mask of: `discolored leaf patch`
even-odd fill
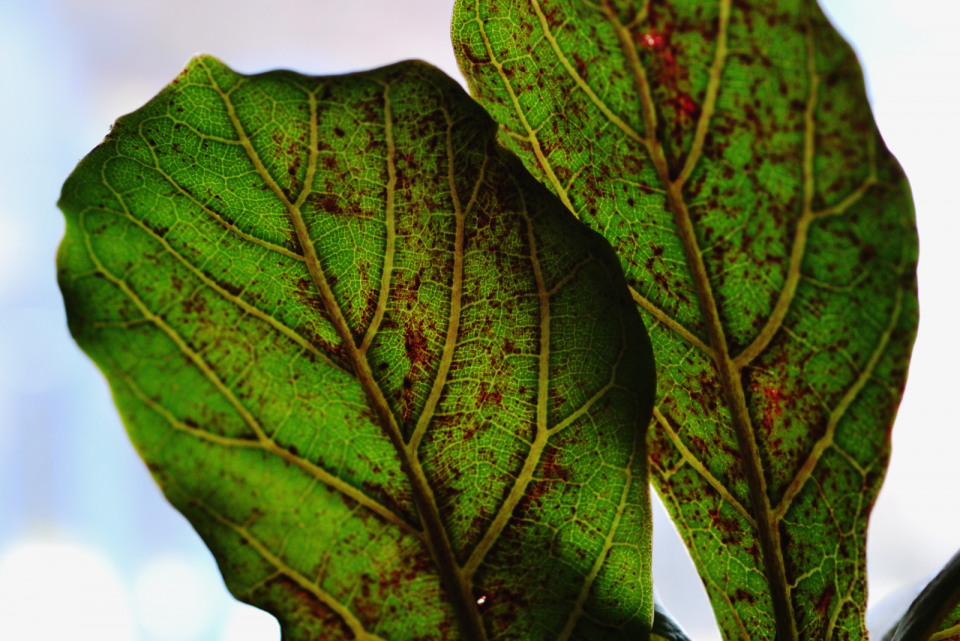
[[[812,0],[760,1],[702,0],[458,0],[454,14],[454,46],[472,93],[501,125],[501,141],[586,224],[604,234],[619,254],[637,306],[651,331],[660,382],[650,453],[655,484],[678,525],[707,588],[725,639],[863,639],[866,596],[864,552],[867,519],[886,469],[890,428],[900,401],[918,318],[915,278],[917,239],[908,181],[876,131],[856,57]]]
[[[67,180],[60,203],[68,223],[57,261],[71,332],[106,375],[132,440],[170,501],[187,516],[215,554],[229,588],[237,597],[276,614],[286,639],[507,639],[640,638],[648,636],[653,614],[646,434],[654,393],[653,353],[614,254],[603,238],[582,226],[495,141],[496,125],[454,82],[427,64],[410,62],[350,76],[308,77],[284,71],[244,77],[204,55],[142,109],[123,118]]]

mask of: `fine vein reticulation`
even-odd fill
[[[882,144],[868,107],[857,60],[812,0],[781,2],[618,0],[457,0],[452,33],[460,64],[473,94],[501,125],[501,139],[583,221],[604,234],[619,252],[637,306],[651,331],[660,382],[651,445],[654,481],[684,537],[707,587],[726,639],[865,639],[864,541],[867,517],[885,470],[891,425],[900,399],[917,322],[915,275],[917,242],[909,189],[899,166]]]
[[[134,443],[172,503],[188,517],[212,549],[234,595],[277,614],[287,639],[515,639],[636,638],[648,634],[652,616],[646,424],[653,408],[653,352],[614,253],[601,236],[585,228],[495,140],[496,127],[453,81],[424,63],[404,63],[368,73],[316,79],[282,71],[242,77],[211,57],[199,57],[149,105],[122,119],[68,180],[60,203],[69,223],[57,262],[71,330],[106,375]]]

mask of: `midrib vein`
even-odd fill
[[[667,187],[667,199],[674,213],[680,236],[692,270],[701,309],[706,317],[710,348],[705,345],[665,313],[654,314],[674,331],[712,357],[717,366],[728,402],[741,451],[753,509],[757,516],[757,530],[770,585],[776,624],[781,641],[796,641],[797,636],[776,523],[771,520],[771,508],[761,467],[759,453],[747,407],[738,370],[730,357],[711,286],[682,193],[682,185],[693,170],[702,152],[702,139],[689,154],[680,182],[671,180],[663,148],[656,136],[657,116],[646,74],[627,31],[619,21],[608,1],[604,0],[603,9],[617,33],[629,62],[641,97],[642,111],[647,137],[643,138],[631,129],[624,133],[646,146],[653,160],[660,179]],[[724,63],[730,6],[728,0],[722,0],[718,41],[725,49],[717,52],[711,75],[713,95],[702,110],[698,129],[705,138],[715,105]],[[613,124],[621,122],[599,98],[572,67],[560,48],[536,0],[530,0],[548,42],[567,72],[576,84]],[[528,125],[510,84],[498,63],[497,68],[533,144],[539,160],[555,189],[570,209],[569,199],[539,149],[533,130]],[[633,291],[637,303],[649,310],[653,305],[642,305],[645,300]],[[493,53],[482,27],[482,21],[478,20],[491,58]]]
[[[515,112],[528,135],[524,136],[505,130],[510,137],[529,143],[546,178],[553,187],[554,191],[572,214],[580,218],[569,196],[569,186],[564,186],[556,175],[550,162],[542,150],[537,131],[529,123],[514,89],[489,41],[483,21],[479,16],[479,2],[477,8],[476,22],[489,57],[510,97]],[[549,26],[538,0],[529,0],[537,16],[546,39],[569,75],[609,120],[629,137],[645,146],[649,146],[649,141],[641,136],[631,127],[614,114],[572,66],[561,49]],[[705,353],[711,356],[711,349],[691,332],[652,302],[641,295],[630,285],[630,291],[636,302],[683,338]],[[570,185],[583,169],[583,168],[570,178]],[[645,16],[649,0],[645,4],[641,16]]]
[[[434,496],[416,454],[407,448],[396,420],[374,376],[365,355],[356,344],[351,330],[324,274],[313,242],[310,237],[298,205],[304,201],[312,185],[307,182],[297,202],[292,204],[266,170],[237,116],[229,95],[220,88],[210,73],[206,70],[212,86],[221,97],[231,121],[247,153],[258,172],[287,210],[302,248],[309,274],[354,366],[357,378],[366,395],[382,429],[393,445],[410,482],[413,498],[424,527],[427,545],[447,589],[463,633],[467,641],[486,641],[486,634],[468,582],[464,580],[437,508]],[[317,117],[315,95],[309,92],[310,110],[310,143],[308,159],[308,176],[312,176],[316,166],[317,152]],[[389,84],[384,89],[384,111],[390,114]],[[392,122],[391,116],[387,116],[387,122]]]
[[[712,287],[682,191],[682,183],[671,178],[665,152],[656,134],[656,110],[647,78],[629,31],[622,25],[608,0],[604,0],[603,8],[608,20],[615,30],[632,69],[640,98],[651,158],[661,180],[666,187],[668,203],[674,214],[678,234],[683,244],[697,293],[718,372],[724,391],[738,443],[752,507],[755,517],[762,558],[770,591],[779,641],[797,641],[798,637],[777,524],[773,517],[756,438],[746,403],[740,372],[730,355]],[[726,44],[727,23],[721,10],[718,26],[718,43]],[[703,106],[701,118],[708,125],[716,102]],[[686,164],[693,168],[700,157],[688,157]],[[690,151],[700,154],[702,147]],[[722,76],[722,64],[716,73]]]

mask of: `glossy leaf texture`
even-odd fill
[[[105,373],[131,438],[170,501],[184,513],[210,547],[233,594],[278,616],[285,639],[625,639],[648,636],[653,616],[646,433],[655,391],[652,350],[615,255],[604,239],[582,225],[496,141],[496,126],[453,80],[425,63],[409,62],[351,76],[309,77],[286,71],[241,76],[211,57],[199,57],[148,105],[123,119],[67,180],[60,203],[68,225],[57,262],[72,335]]]
[[[745,1],[717,0],[457,0],[452,28],[458,59],[473,94],[502,126],[501,139],[585,223],[604,234],[620,255],[635,300],[649,328],[658,366],[659,393],[650,443],[653,479],[693,556],[727,640],[865,639],[865,534],[868,516],[886,469],[890,430],[901,396],[918,318],[915,278],[917,238],[909,184],[875,128],[856,57],[812,0]]]

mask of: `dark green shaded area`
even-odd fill
[[[930,641],[960,641],[960,605],[957,605],[946,617],[935,633],[930,637]]]
[[[901,397],[918,318],[915,278],[917,239],[909,185],[874,125],[857,59],[812,0],[596,0],[457,0],[452,33],[458,58],[473,94],[501,126],[500,140],[585,223],[603,234],[617,250],[637,305],[650,331],[658,366],[659,394],[650,441],[653,480],[687,544],[707,588],[725,638],[742,640],[865,639],[865,526],[888,463],[890,429]]]
[[[654,610],[654,616],[651,639],[654,641],[692,641],[674,620],[668,611],[657,600],[655,595]]]
[[[884,638],[893,641],[951,641],[960,638],[960,553],[957,553],[928,585],[919,594],[897,625]]]
[[[72,335],[106,375],[130,437],[170,501],[185,514],[212,550],[233,594],[278,616],[286,639],[634,639],[648,636],[653,616],[646,433],[654,394],[652,351],[615,255],[602,237],[583,226],[495,140],[496,126],[457,84],[427,64],[410,62],[346,77],[308,77],[283,71],[243,77],[211,57],[200,57],[143,109],[124,117],[66,181],[60,201],[68,226],[57,260]]]

